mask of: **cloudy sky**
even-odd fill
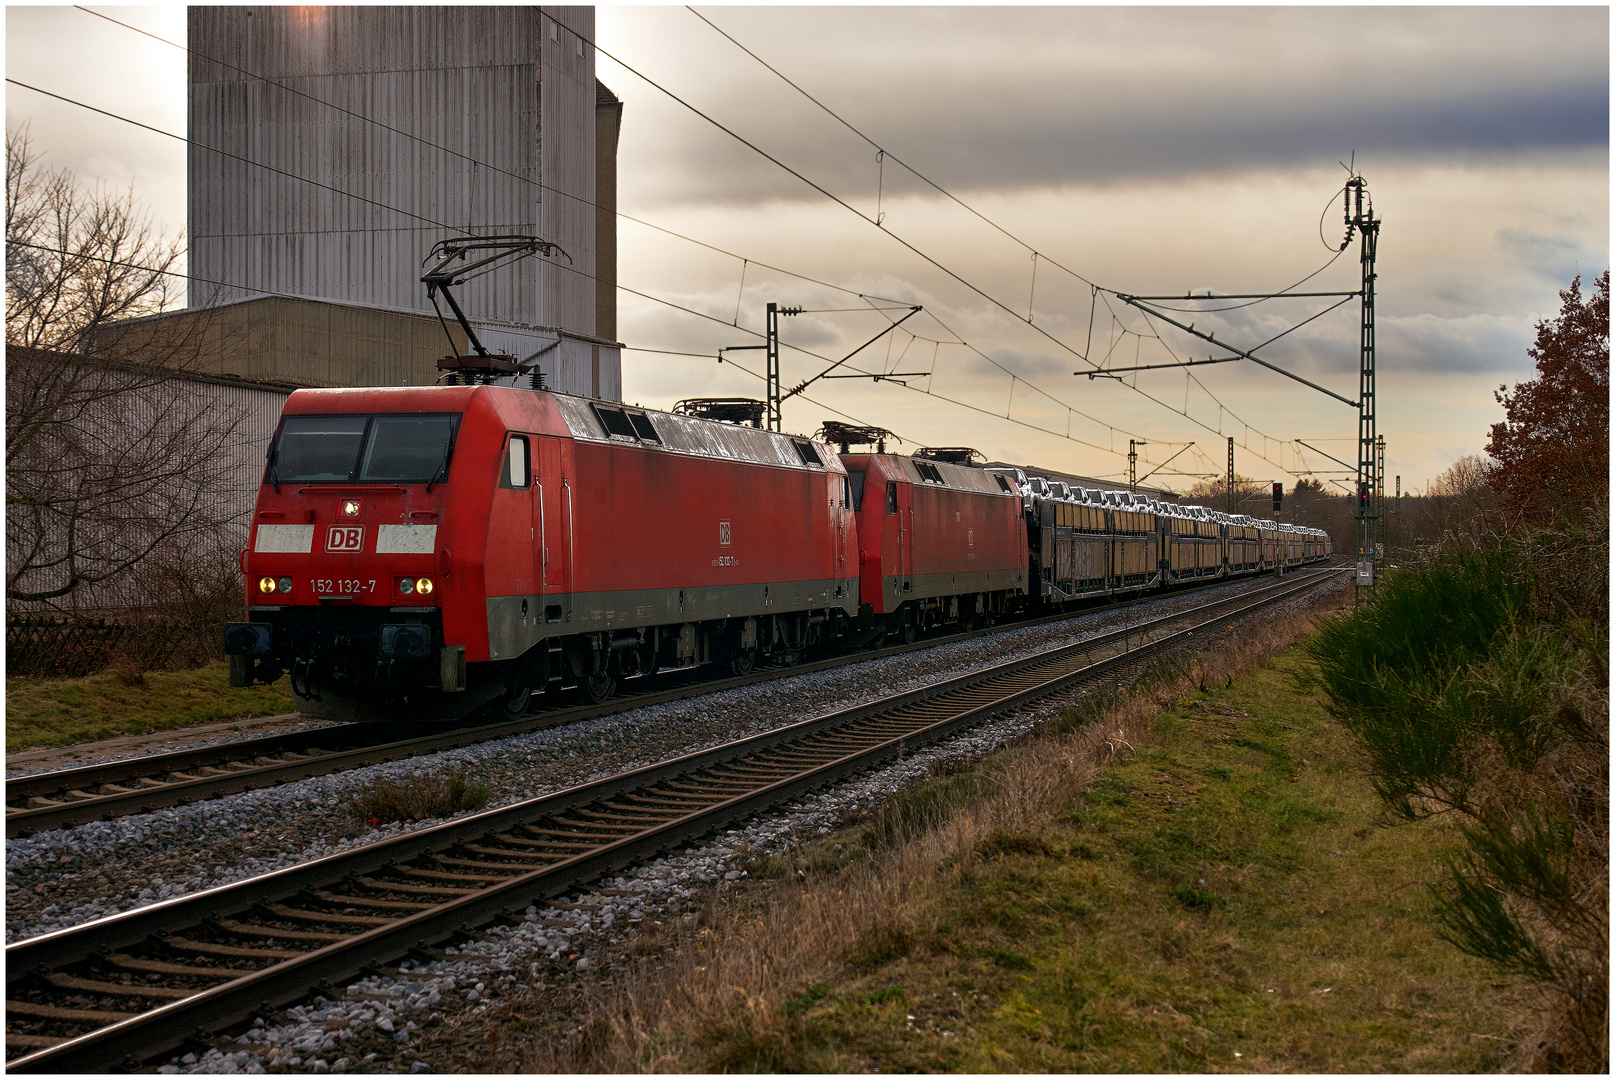
[[[1529,377],[1533,323],[1558,311],[1558,289],[1608,267],[1608,8],[697,7],[697,11],[861,132],[853,132],[684,7],[599,7],[599,46],[843,201],[843,207],[602,54],[597,73],[626,102],[619,161],[621,210],[739,257],[622,221],[619,280],[626,287],[712,316],[708,320],[630,293],[620,296],[620,339],[641,351],[624,352],[625,397],[659,408],[688,396],[761,395],[761,383],[711,356],[719,347],[753,342],[767,301],[813,309],[781,324],[785,344],[837,360],[904,312],[873,310],[917,303],[925,309],[848,363],[865,372],[921,372],[898,381],[822,380],[785,406],[786,427],[806,432],[838,414],[894,429],[907,445],[973,445],[990,456],[1096,475],[1125,476],[1128,438],[1144,439],[1143,460],[1159,463],[1193,440],[1167,471],[1220,472],[1233,434],[1239,472],[1269,481],[1334,466],[1293,439],[1352,461],[1356,410],[1249,361],[1091,380],[1073,372],[1227,354],[1130,310],[1113,295],[1278,292],[1326,265],[1343,236],[1339,191],[1354,160],[1383,222],[1378,258],[1379,430],[1387,439],[1387,472],[1416,490],[1459,455],[1482,450],[1498,385]],[[184,75],[178,52],[70,8],[8,8],[7,73],[178,133],[184,131]],[[171,229],[184,225],[184,145],[7,87],[7,126],[30,120],[35,147],[87,179],[135,188]],[[1358,310],[1354,300],[1261,350],[1266,359],[1348,398],[1356,397]],[[1167,313],[1242,348],[1259,344],[1336,301],[1294,298],[1210,313]],[[125,21],[182,41],[183,8],[107,8]],[[1313,292],[1358,288],[1357,244],[1300,288]],[[820,372],[826,362],[788,346],[782,364],[788,385]],[[732,358],[760,369],[760,352]]]

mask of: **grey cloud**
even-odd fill
[[[829,33],[849,18],[844,8],[814,17],[787,9],[777,19],[797,34],[766,33],[758,15],[715,17],[767,56],[899,156],[949,187],[1010,189],[1068,184],[1113,184],[1144,178],[1316,163],[1354,151],[1368,161],[1408,155],[1477,158],[1608,146],[1607,12],[1548,10],[1533,18],[1514,12],[1374,13],[1391,39],[1379,54],[1364,55],[1361,16],[1319,9],[1266,19],[1158,9],[1126,13],[1048,9],[995,16],[973,9],[889,25],[879,18],[850,38]],[[925,188],[890,160],[880,176],[872,149],[739,53],[735,63],[683,75],[700,105],[803,173],[873,214],[877,183],[889,198]],[[648,90],[642,95],[658,165],[654,177],[624,178],[644,200],[740,202],[821,197],[732,140]],[[691,37],[697,55],[722,55],[728,44]],[[1126,61],[1100,50],[1111,39],[1128,46]],[[873,62],[865,39],[886,40],[887,53]],[[1150,35],[1165,38],[1153,51],[1139,46]],[[1069,43],[1068,60],[1053,47]]]

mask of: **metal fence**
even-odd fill
[[[165,668],[195,632],[181,622],[149,618],[115,619],[42,614],[8,615],[6,630],[6,672],[9,677],[40,678],[75,678],[94,674],[121,660],[143,670]]]

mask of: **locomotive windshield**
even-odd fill
[[[452,452],[460,414],[405,414],[364,416],[286,416],[270,452],[265,483],[297,482],[332,483],[353,482],[436,483],[445,477]]]

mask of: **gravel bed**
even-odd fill
[[[471,781],[487,782],[496,794],[489,808],[527,799],[801,720],[1120,628],[1251,587],[1249,582],[1234,583],[1076,615],[1069,619],[858,663],[401,761],[376,765],[195,804],[44,833],[7,842],[6,937],[8,942],[285,867],[437,822],[366,826],[347,813],[348,798],[379,778],[403,779],[461,772]]]
[[[406,973],[371,976],[349,985],[338,998],[321,997],[256,1024],[223,1048],[174,1058],[156,1071],[164,1073],[297,1072],[419,1072],[464,1071],[438,1040],[423,1040],[449,1016],[465,1027],[459,1041],[474,1040],[479,1015],[541,987],[588,977],[647,929],[695,919],[693,911],[715,887],[722,890],[743,879],[749,859],[785,852],[868,815],[901,788],[995,751],[1054,716],[1088,690],[1079,690],[998,717],[953,739],[750,820],[702,845],[602,881],[557,905],[529,906],[519,924],[484,931],[437,961],[402,963]],[[1342,580],[1279,606],[1278,611],[1301,611],[1347,583]],[[1121,671],[1112,681],[1125,681],[1133,675]]]

